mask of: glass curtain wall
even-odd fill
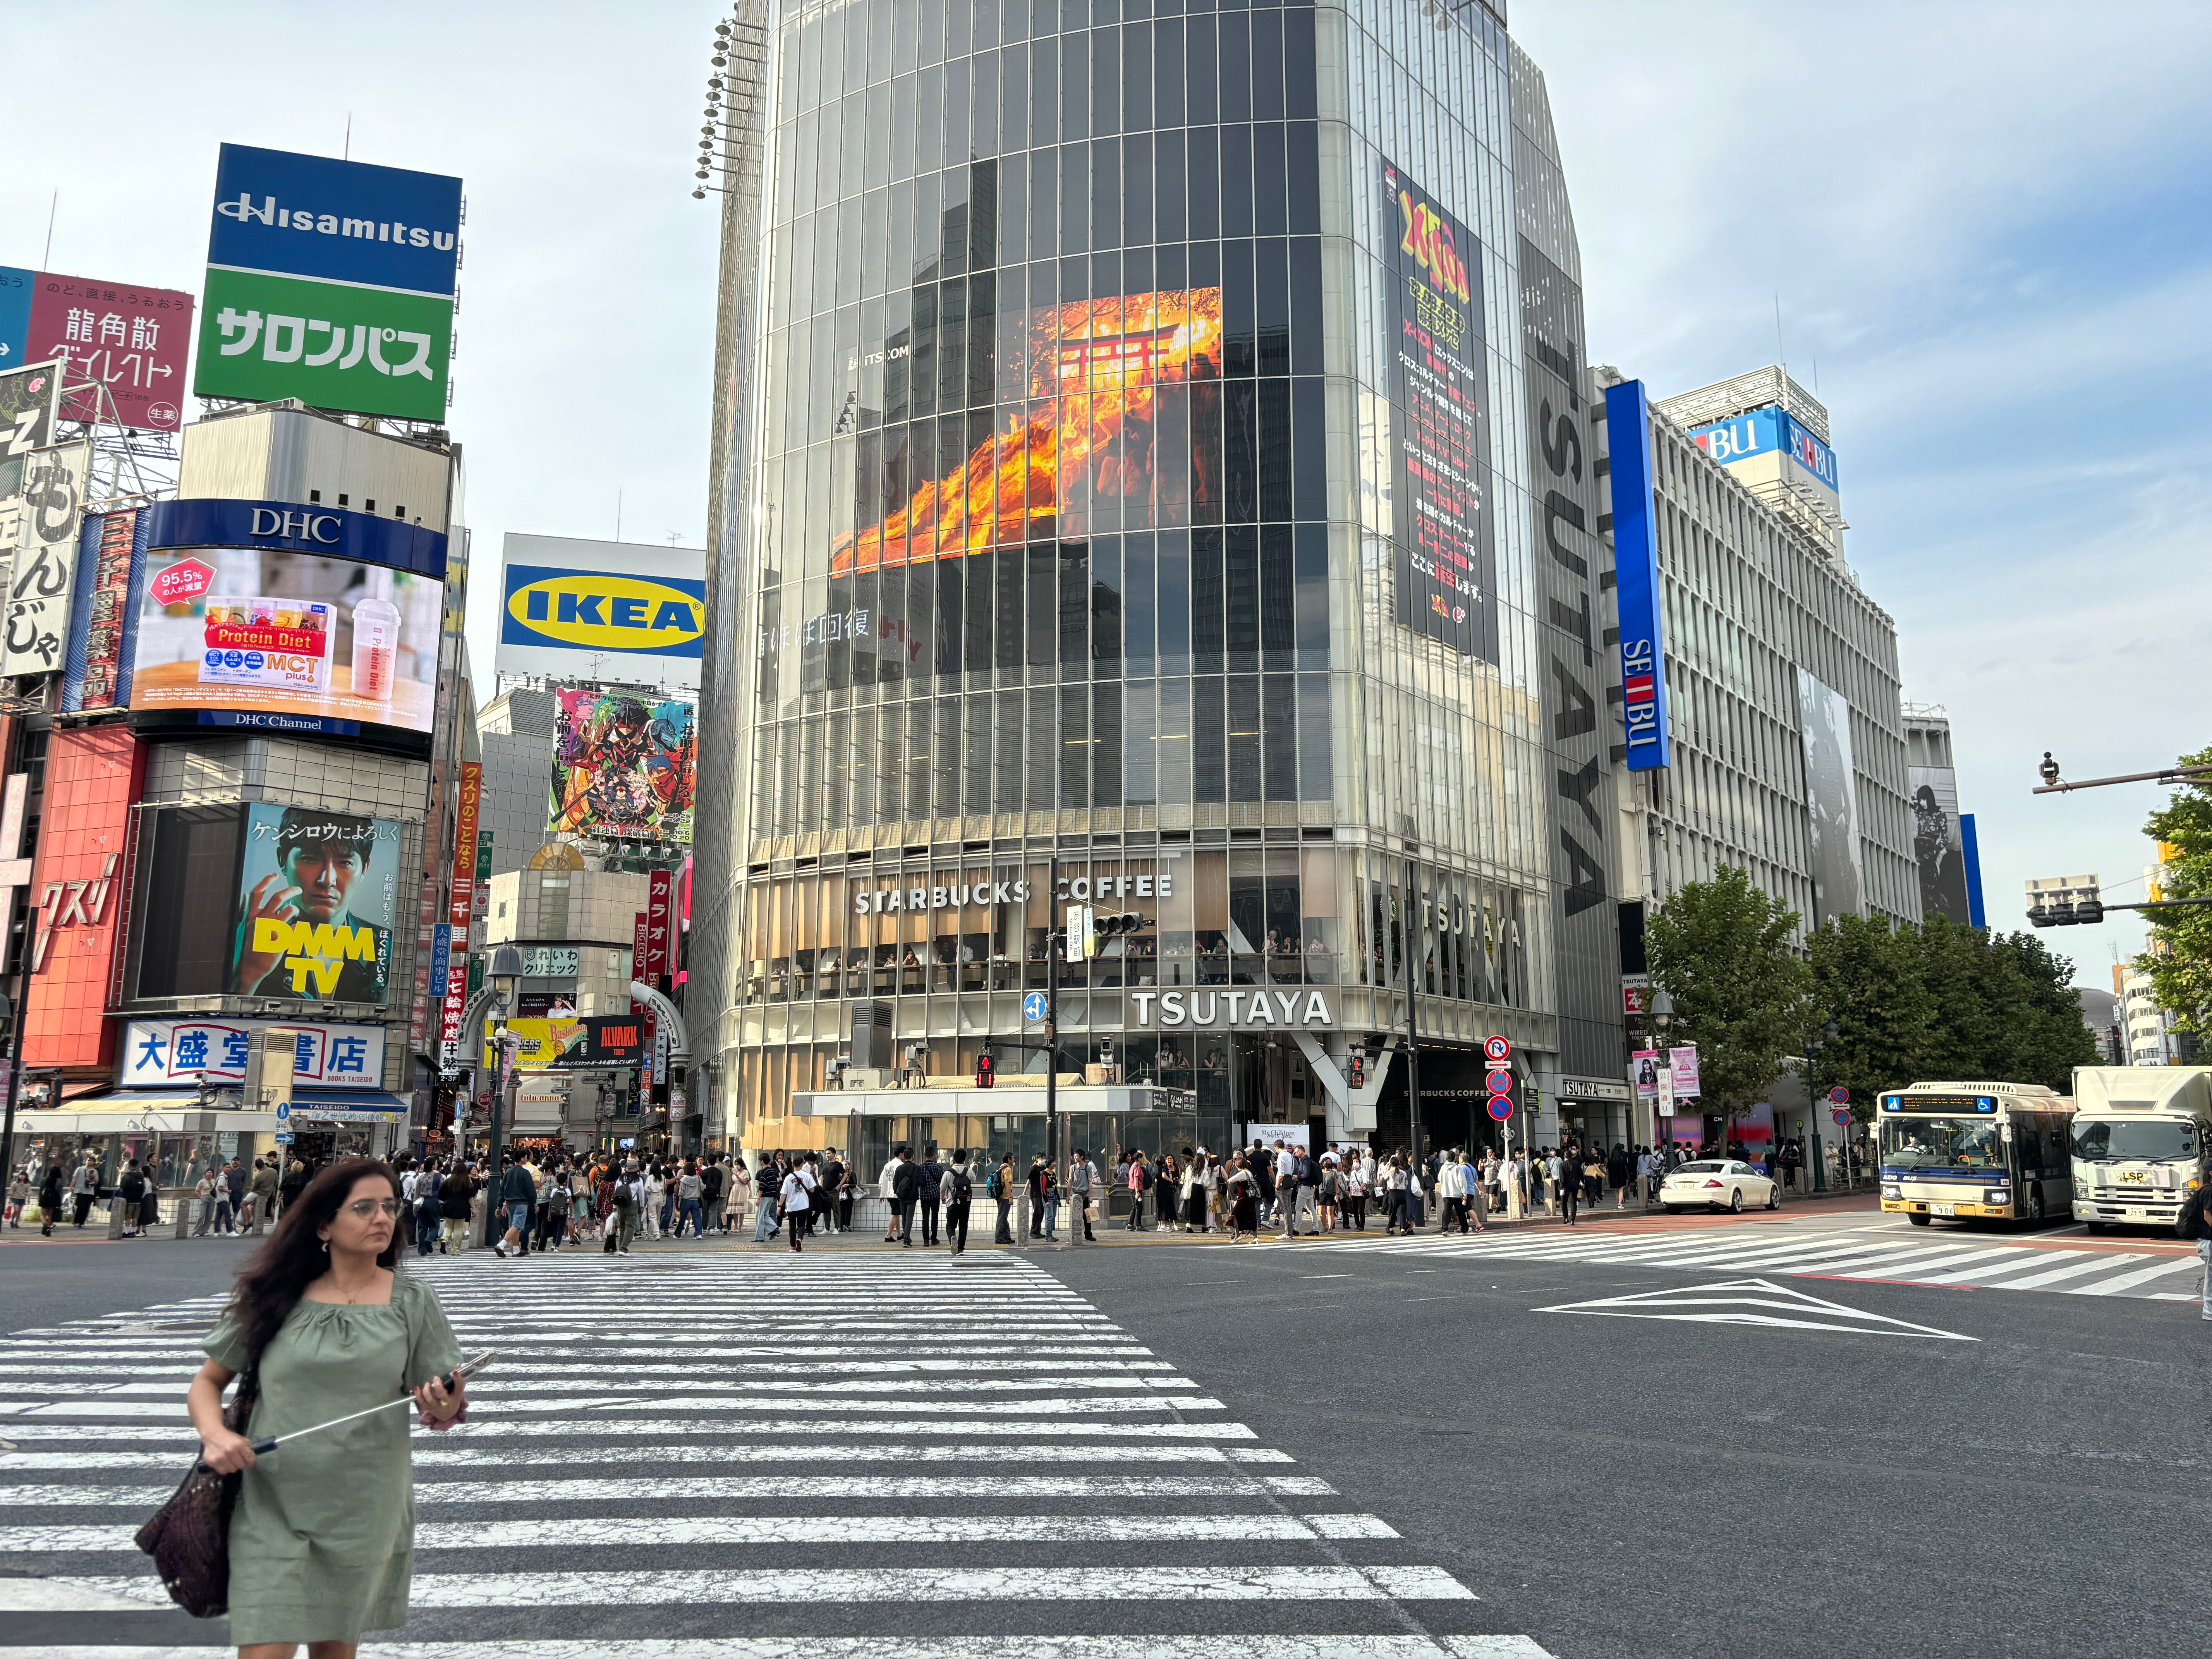
[[[1018,992],[1041,979],[1053,850],[1069,872],[1182,872],[1126,956],[1072,970],[1063,1020],[1093,1050],[1110,1034],[1127,1071],[1194,1087],[1204,1111],[1240,1114],[1227,1034],[1175,1042],[1130,1030],[1121,993],[1136,985],[1322,983],[1376,993],[1358,1006],[1387,1030],[1409,984],[1470,1011],[1424,1027],[1479,1036],[1479,1004],[1549,1014],[1547,793],[1529,550],[1503,31],[1476,5],[1439,22],[1413,0],[1199,9],[1163,0],[836,0],[786,9],[771,42],[747,589],[715,671],[744,675],[746,840],[732,858],[726,990],[742,1037],[731,1094],[750,1120],[819,1079],[854,996],[896,998],[900,1035],[932,1040],[934,1070],[967,1070],[983,1036],[1019,1030]],[[1485,536],[1455,635],[1425,626],[1406,601],[1397,450],[1415,413],[1392,381],[1401,226],[1382,179],[1397,168],[1457,228],[1478,321],[1468,354],[1483,423],[1455,512]],[[921,908],[855,908],[855,896],[888,889],[946,896]]]

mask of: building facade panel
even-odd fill
[[[1609,903],[1563,911],[1558,771],[1597,753],[1574,720],[1553,662],[1581,641],[1552,607],[1579,607],[1536,562],[1545,493],[1530,490],[1508,39],[1480,6],[1437,21],[1401,0],[1135,19],[1078,9],[819,3],[783,12],[769,38],[757,192],[737,180],[726,206],[722,363],[756,371],[717,408],[718,497],[702,719],[701,894],[689,1012],[736,1140],[783,1145],[789,1092],[817,1081],[859,996],[887,996],[937,1072],[966,1070],[983,1037],[1020,1033],[1019,993],[1042,976],[1044,937],[1078,883],[1111,882],[1150,921],[1126,957],[1073,971],[1060,1015],[1085,1046],[1195,1091],[1209,1146],[1255,1118],[1326,1118],[1334,1133],[1407,1138],[1403,1080],[1358,1107],[1334,1091],[1349,1042],[1416,1024],[1441,1079],[1504,1030],[1550,1076],[1561,1052],[1560,938],[1601,965]],[[1418,242],[1401,207],[1431,202],[1463,275],[1483,453],[1455,485],[1448,580],[1416,606],[1400,586],[1431,553],[1401,544],[1400,483],[1417,432],[1391,324]],[[1231,1030],[1190,1042],[1142,1025],[1137,994],[1326,986],[1332,1019],[1317,1035]],[[1619,1065],[1603,966],[1577,979],[1578,1065]],[[1431,1139],[1469,1135],[1465,1108]]]

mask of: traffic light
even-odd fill
[[[1349,1054],[1349,1085],[1353,1089],[1364,1088],[1365,1083],[1366,1053],[1364,1046],[1355,1044],[1351,1048]]]
[[[1108,914],[1089,906],[1070,904],[1066,910],[1066,959],[1073,965],[1098,955],[1102,945],[1109,939],[1134,933],[1150,925],[1149,920],[1136,913]]]
[[[995,1085],[995,1061],[990,1051],[986,1048],[979,1055],[976,1062],[975,1084],[978,1088],[988,1089]]]

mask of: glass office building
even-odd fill
[[[1528,1112],[1622,1078],[1606,640],[1574,239],[1540,76],[1484,4],[1187,5],[1183,0],[830,0],[737,11],[718,155],[725,235],[710,597],[690,981],[693,1083],[735,1145],[802,1146],[816,1129],[786,1115],[792,1091],[817,1086],[862,998],[891,1002],[896,1042],[926,1043],[933,1073],[969,1073],[986,1039],[1036,1034],[1022,1011],[1067,902],[1140,913],[1147,924],[1115,953],[1061,971],[1062,1070],[1111,1054],[1127,1076],[1191,1089],[1210,1146],[1254,1121],[1315,1121],[1332,1139],[1406,1140],[1408,1022],[1419,1032],[1423,1138],[1449,1146],[1488,1132],[1480,1043],[1510,1039]],[[1365,1086],[1349,1080],[1352,1044],[1367,1045]]]

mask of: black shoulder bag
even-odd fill
[[[229,1572],[228,1529],[240,1486],[241,1474],[219,1474],[198,1456],[174,1493],[139,1529],[133,1541],[153,1559],[161,1579],[173,1601],[195,1618],[214,1618],[227,1613]],[[222,1419],[226,1428],[245,1435],[258,1393],[258,1359],[247,1368]]]

